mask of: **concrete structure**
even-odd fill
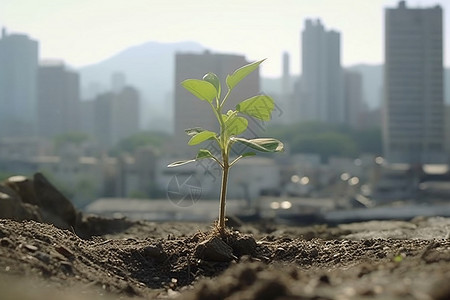
[[[114,93],[118,93],[125,88],[126,84],[126,77],[124,73],[120,72],[116,72],[111,75],[111,88]]]
[[[282,72],[281,83],[280,85],[281,89],[280,93],[270,96],[277,97],[274,99],[278,109],[276,111],[273,115],[273,122],[281,124],[291,124],[297,122],[300,109],[299,102],[293,93],[294,92],[293,85],[294,81],[291,76],[290,67],[290,57],[288,52],[284,52],[282,58]]]
[[[38,65],[38,42],[22,34],[7,34],[5,28],[3,28],[0,40],[0,136],[33,136],[36,119],[36,76]]]
[[[202,54],[180,53],[176,54],[175,87],[174,107],[175,127],[175,139],[177,144],[173,148],[173,152],[181,156],[196,153],[195,148],[185,145],[189,137],[185,134],[184,130],[188,128],[199,127],[210,130],[217,130],[218,126],[217,121],[209,105],[196,98],[183,88],[180,84],[183,80],[191,78],[202,79],[205,74],[209,72],[213,72],[221,79],[222,95],[225,95],[227,88],[225,81],[226,76],[238,68],[249,63],[244,56],[227,54],[214,54],[207,51]],[[233,91],[230,95],[225,106],[224,113],[229,109],[234,109],[235,105],[243,100],[258,94],[260,92],[259,77],[259,70],[256,70],[246,77]],[[249,129],[253,132],[253,136],[260,131],[261,124],[251,120],[249,122]]]
[[[350,127],[355,128],[359,128],[362,123],[361,120],[363,112],[367,111],[367,108],[363,99],[362,82],[362,77],[361,73],[354,71],[344,70],[344,92],[345,114],[345,121]]]
[[[38,73],[38,105],[37,109],[38,115],[38,137],[52,138],[57,135],[69,132],[80,131],[80,100],[79,89],[80,85],[78,72],[67,69],[62,62],[55,62],[45,61],[39,66]]]
[[[305,27],[302,33],[302,64],[301,93],[300,97],[301,105],[301,109],[300,114],[301,120],[309,120],[333,123],[340,123],[344,122],[345,114],[343,95],[343,80],[340,53],[340,33],[332,30],[326,31],[320,20],[314,21],[309,19],[305,21]]]
[[[398,8],[386,8],[385,13],[385,94],[384,108],[383,137],[385,155],[390,163],[408,163],[412,164],[439,163],[445,161],[444,148],[443,63],[443,50],[442,9],[438,6],[427,8],[407,8],[405,2],[400,0]]]
[[[115,188],[116,192],[115,196],[126,197],[136,197],[138,196],[148,198],[160,193],[161,188],[166,193],[165,187],[160,187],[156,185],[156,157],[155,150],[150,146],[138,148],[133,155],[124,155],[118,158],[117,173],[117,181],[114,188]]]
[[[140,99],[138,91],[131,87],[127,86],[118,93],[114,93],[110,92],[99,95],[94,101],[93,114],[94,119],[92,123],[94,126],[92,134],[103,147],[108,148],[114,145],[122,139],[139,132]],[[83,108],[87,108],[85,104]]]

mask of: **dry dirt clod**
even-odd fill
[[[145,258],[149,258],[154,260],[157,262],[161,262],[167,259],[167,255],[164,251],[164,250],[160,244],[156,245],[150,245],[145,247],[141,249],[141,255]]]
[[[51,262],[51,258],[50,255],[46,254],[46,253],[38,251],[38,252],[35,253],[34,256],[41,261],[46,264],[49,264]]]
[[[5,237],[5,238],[0,239],[0,246],[4,247],[8,247],[12,245],[13,245],[13,243],[9,238]]]
[[[215,236],[198,244],[195,250],[195,256],[202,259],[209,261],[225,262],[229,262],[235,258],[233,254],[233,249],[218,236]]]
[[[30,252],[34,252],[38,250],[38,248],[36,246],[28,244],[25,244],[24,247],[26,249],[30,251]]]
[[[66,261],[61,261],[60,263],[60,267],[61,271],[67,275],[72,275],[73,273],[73,268],[71,263]]]
[[[66,247],[62,246],[59,246],[55,247],[55,249],[57,252],[65,257],[70,260],[74,260],[75,259],[75,255],[69,250]]]
[[[249,255],[253,255],[255,252],[257,245],[256,241],[253,237],[248,235],[243,235],[245,236],[239,236],[230,243],[230,245],[233,249],[233,253],[237,256]]]

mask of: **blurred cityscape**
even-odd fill
[[[330,221],[394,217],[409,218],[418,215],[450,215],[450,69],[443,66],[443,16],[441,7],[413,8],[400,1],[397,7],[385,8],[385,65],[357,65],[347,68],[341,66],[341,33],[336,29],[328,29],[323,19],[306,19],[301,30],[301,76],[292,76],[289,53],[279,53],[283,63],[282,78],[264,78],[256,71],[246,78],[232,93],[228,104],[230,108],[242,100],[260,93],[271,95],[277,103],[270,123],[249,120],[248,136],[271,136],[285,142],[286,152],[271,156],[262,155],[243,160],[232,169],[228,193],[230,212],[245,218],[259,217],[276,218],[289,222]],[[214,117],[208,108],[182,88],[180,82],[188,78],[201,78],[208,72],[214,72],[222,79],[239,67],[249,63],[245,56],[231,53],[215,53],[194,42],[164,44],[151,42],[128,50],[100,63],[77,70],[67,67],[63,61],[39,61],[39,42],[25,34],[11,33],[3,27],[0,40],[0,181],[17,174],[28,176],[41,171],[79,208],[91,212],[157,220],[172,219],[213,219],[216,215],[215,209],[220,189],[220,170],[212,163],[200,161],[179,168],[167,169],[170,162],[192,157],[198,149],[188,146],[184,129],[198,126],[212,130],[217,129]],[[408,203],[398,212],[392,204]],[[212,151],[218,151],[212,143],[204,146]]]

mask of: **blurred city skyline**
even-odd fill
[[[180,1],[152,1],[137,0],[130,2],[120,1],[59,1],[7,0],[0,3],[0,27],[6,27],[9,33],[25,33],[40,42],[40,59],[59,59],[64,61],[70,66],[76,68],[100,62],[130,47],[151,41],[166,42],[195,41],[214,51],[226,52],[246,55],[249,60],[269,58],[261,70],[261,76],[273,77],[281,76],[282,65],[281,54],[286,51],[291,55],[290,69],[293,74],[300,74],[300,62],[301,46],[299,42],[305,19],[321,19],[327,29],[339,31],[342,36],[342,63],[344,67],[362,63],[371,64],[382,64],[384,60],[384,9],[398,6],[398,0],[354,1],[350,0],[324,1],[287,0],[282,3],[268,0],[228,1],[221,6],[216,3],[198,0],[191,1],[189,6]],[[444,66],[450,66],[450,39],[446,38],[450,32],[450,4],[444,0],[409,0],[407,6],[413,8],[441,5],[444,15]]]

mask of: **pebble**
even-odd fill
[[[60,267],[63,272],[67,274],[71,274],[73,273],[72,264],[69,262],[65,261],[61,261],[60,263]]]
[[[75,259],[75,255],[69,250],[65,247],[63,246],[57,246],[59,247],[55,247],[55,250],[62,255],[68,259],[71,260]]]
[[[9,238],[5,237],[4,239],[3,237],[0,241],[0,245],[4,247],[7,247],[12,245],[13,243]]]
[[[37,247],[33,245],[25,244],[24,247],[25,248],[31,252],[34,252],[38,250],[38,249]]]
[[[50,255],[47,254],[43,252],[37,251],[34,255],[35,257],[46,264],[49,264],[51,260],[51,259]]]

